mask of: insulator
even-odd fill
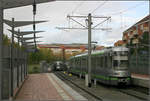
[[[33,24],[33,30],[35,30],[35,24]]]

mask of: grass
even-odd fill
[[[41,72],[40,65],[41,64],[29,64],[28,67],[28,72],[29,74],[40,73]]]

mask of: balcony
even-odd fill
[[[129,39],[133,39],[134,38],[134,34],[130,34],[129,37]]]
[[[137,30],[134,30],[133,33],[133,35],[138,35],[138,34]]]
[[[149,27],[144,27],[143,30],[143,32],[148,32],[149,31]]]
[[[131,41],[131,40],[126,41],[128,42],[129,45]]]
[[[138,44],[139,42],[139,40],[137,39],[133,39],[132,44]]]
[[[125,36],[123,36],[122,40],[125,41],[127,40],[127,37]]]

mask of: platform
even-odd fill
[[[59,101],[57,100],[61,101],[63,100],[76,101],[87,101],[87,99],[79,94],[79,93],[74,90],[66,84],[61,80],[58,78],[52,73],[44,73],[42,74],[33,74],[29,75],[28,79],[26,80],[17,96],[15,100],[33,100],[31,101],[36,100],[52,100]]]
[[[134,74],[131,75],[132,84],[135,85],[148,88],[150,87],[150,75]]]

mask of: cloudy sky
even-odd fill
[[[38,31],[39,30],[46,31],[43,33],[37,34],[37,36],[43,36],[43,38],[37,40],[43,41],[41,43],[49,44],[52,43],[87,43],[88,34],[88,30],[60,30],[55,28],[58,27],[82,27],[76,23],[72,21],[71,21],[69,25],[69,20],[67,19],[67,15],[82,15],[87,16],[89,12],[90,14],[91,12],[93,16],[111,16],[111,21],[106,22],[97,27],[102,28],[112,28],[112,30],[110,31],[92,30],[92,41],[97,41],[99,45],[112,46],[116,41],[121,39],[122,37],[122,32],[141,19],[149,14],[149,5],[148,1],[57,1],[53,2],[40,4],[37,7],[37,11],[36,20],[48,20],[48,22],[36,25]],[[24,6],[26,7],[22,7],[11,9],[5,10],[4,15],[5,19],[7,19],[11,20],[13,16],[16,20],[32,20],[33,16],[32,10],[32,6]],[[28,26],[19,28],[23,31],[28,31],[32,30],[32,26]],[[11,34],[6,29],[10,28],[6,25],[4,25],[4,33],[8,35],[10,38]],[[83,18],[76,18],[74,19],[78,21],[85,25],[86,25],[85,19]],[[105,19],[92,19],[93,21],[93,26]]]

